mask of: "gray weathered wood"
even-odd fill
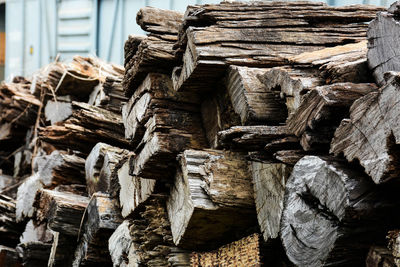
[[[168,214],[171,224],[171,229],[174,242],[177,246],[185,248],[210,249],[229,241],[236,235],[244,235],[247,229],[255,223],[255,212],[251,174],[243,154],[213,150],[198,151],[194,150],[187,150],[180,155],[180,164],[175,179],[175,183],[171,190],[169,199],[167,203]]]
[[[108,241],[108,246],[113,264],[115,267],[119,266],[124,267],[131,266],[135,266],[134,263],[129,262],[129,258],[128,255],[131,248],[133,242],[130,234],[130,230],[131,222],[128,220],[124,220],[113,233]]]
[[[373,183],[363,172],[352,166],[330,159],[326,159],[314,156],[306,156],[296,164],[286,185],[284,207],[281,224],[281,238],[288,257],[296,266],[353,266],[365,264],[365,256],[372,244],[383,243],[385,234],[392,225],[396,225],[400,217],[390,211],[398,205],[394,193],[397,189],[398,184],[393,184],[386,187],[376,188]],[[388,212],[392,215],[390,220],[385,220]]]
[[[389,79],[388,84],[376,92],[373,92],[355,101],[350,110],[350,119],[344,119],[336,130],[331,145],[330,151],[336,155],[343,154],[349,162],[358,161],[375,183],[381,183],[390,179],[398,177],[399,170],[397,162],[397,151],[395,147],[400,141],[400,130],[398,122],[399,113],[398,102],[400,76],[395,75]]]

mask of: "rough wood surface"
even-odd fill
[[[369,25],[367,34],[368,38],[368,64],[373,73],[373,75],[377,83],[381,86],[385,84],[384,74],[389,71],[400,71],[400,64],[398,51],[399,49],[399,43],[397,42],[398,32],[400,28],[398,21],[399,6],[399,2],[395,1],[387,11],[378,13],[376,17]]]
[[[341,120],[348,117],[350,107],[355,100],[373,91],[377,90],[376,84],[369,84],[340,83],[329,85],[316,87],[304,96],[299,108],[287,119],[287,125],[291,132],[300,138],[300,143],[305,151],[314,150],[329,150],[329,146],[335,130],[339,125]]]
[[[66,235],[61,234],[57,232],[53,232],[53,240],[50,254],[47,267],[68,267],[72,265],[73,256],[74,250],[76,246],[76,237],[73,237]]]
[[[51,190],[43,189],[38,191],[36,198],[36,203],[33,205],[37,207],[36,216],[37,221],[46,221],[49,229],[63,234],[64,235],[78,236],[80,228],[81,219],[89,202],[89,198],[84,196],[74,194],[67,192],[62,192]]]
[[[180,155],[180,164],[175,179],[175,183],[171,190],[167,206],[174,243],[182,248],[209,249],[227,242],[231,241],[234,236],[244,235],[254,223],[255,213],[251,175],[246,161],[242,154],[212,150],[203,151],[187,150]]]
[[[23,225],[16,222],[16,205],[15,200],[9,197],[4,195],[0,195],[0,234],[1,238],[0,241],[0,245],[3,245],[11,247],[15,247],[19,242],[19,238],[23,230]]]
[[[285,121],[287,117],[287,111],[284,100],[280,99],[280,92],[276,91],[270,90],[261,82],[259,77],[265,74],[269,69],[250,68],[246,67],[232,66],[229,69],[227,78],[226,87],[230,97],[234,111],[240,116],[242,125],[270,124],[274,124]]]
[[[281,217],[283,209],[283,202],[286,182],[290,175],[292,168],[282,163],[268,163],[252,162],[251,167],[254,190],[255,206],[256,204],[258,222],[265,241],[272,239],[278,238],[279,234]]]
[[[400,88],[399,84],[400,76],[395,75],[389,79],[387,85],[376,92],[373,92],[355,101],[350,110],[350,119],[344,119],[336,130],[331,145],[330,151],[336,155],[343,154],[350,163],[356,160],[364,167],[365,171],[372,179],[376,183],[381,183],[397,176],[399,171],[397,161],[398,154],[396,146],[400,141],[399,137],[400,131],[398,122],[398,116],[399,106],[397,100]]]
[[[103,143],[97,143],[92,150],[86,160],[85,164],[86,182],[88,194],[92,195],[96,192],[111,193],[111,188],[112,178],[118,170],[119,163],[123,158],[128,156],[131,153],[127,150],[116,147]]]
[[[35,173],[35,174],[29,177],[18,187],[16,203],[16,221],[21,223],[24,219],[33,217],[34,211],[33,205],[37,191],[43,187],[43,182],[41,181],[39,173]]]
[[[360,41],[362,42],[331,47],[311,52],[306,52],[289,58],[289,60],[292,64],[317,68],[320,70],[320,77],[324,78],[327,83],[349,82],[358,83],[364,83],[373,82],[367,62],[367,41]]]
[[[130,264],[128,255],[132,245],[132,240],[129,227],[130,227],[131,223],[129,220],[124,220],[118,227],[111,236],[108,242],[108,246],[113,264],[113,266],[134,266],[132,262]]]
[[[19,258],[16,250],[13,248],[1,245],[0,246],[0,264],[1,266],[18,267],[22,267],[22,263]]]
[[[397,190],[398,184],[392,184],[385,187],[376,188],[373,183],[364,173],[353,166],[349,166],[339,162],[314,156],[306,156],[296,164],[286,185],[284,208],[281,224],[281,238],[289,259],[296,265],[303,266],[353,266],[365,264],[365,256],[372,244],[383,244],[385,234],[391,225],[395,225],[400,217],[389,211],[397,205],[396,200],[392,192]],[[390,220],[382,219],[387,216],[388,212],[393,215]]]
[[[93,195],[85,211],[79,237],[79,243],[76,249],[72,266],[98,266],[98,264],[111,265],[111,259],[108,249],[108,245],[107,241],[118,226],[122,223],[122,219],[116,201],[109,198],[107,194],[100,193],[98,192]]]
[[[183,14],[176,11],[160,9],[152,7],[144,7],[139,10],[137,14],[136,19],[137,24],[141,26],[142,29],[151,33],[160,34],[171,34],[176,35],[178,34],[178,30],[180,26],[183,21]]]
[[[46,266],[47,266],[48,261],[51,250],[51,243],[46,243],[38,241],[34,241],[36,242],[30,242],[18,244],[19,245],[15,248],[18,254],[22,261],[23,266],[41,267]]]
[[[369,251],[366,260],[366,267],[392,267],[396,266],[395,261],[392,254],[391,253],[387,248],[383,247],[376,246],[372,246]]]

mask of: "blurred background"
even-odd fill
[[[149,6],[185,12],[187,5],[214,3],[219,3],[221,0],[6,0],[0,0],[0,80],[7,79],[20,75],[26,76],[31,74],[36,70],[52,61],[59,55],[61,60],[67,60],[76,55],[94,55],[111,62],[123,64],[123,45],[129,34],[144,34],[136,22],[136,13],[141,7]],[[325,0],[327,4],[337,6],[355,4],[369,4],[387,6],[391,3],[387,0]]]

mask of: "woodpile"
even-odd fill
[[[0,90],[0,266],[198,266],[400,266],[400,224],[398,191],[400,127],[399,116],[400,66],[397,62],[396,43],[400,2],[396,2],[388,9],[366,5],[331,7],[321,3],[301,1],[293,2],[234,2],[189,6],[184,14],[150,7],[142,8],[137,15],[137,23],[147,32],[146,36],[129,36],[125,44],[124,68],[93,58],[76,57],[69,63],[53,62],[28,78],[17,77],[10,83],[1,83]]]

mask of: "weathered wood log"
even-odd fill
[[[279,140],[286,137],[294,137],[294,140],[289,140],[294,146],[295,141],[297,138],[289,133],[287,126],[234,126],[225,131],[221,131],[217,134],[219,139],[218,141],[220,146],[224,148],[238,150],[251,151],[262,150],[265,146],[265,145],[274,141]],[[286,145],[282,144],[283,148]]]
[[[173,90],[171,80],[167,75],[156,73],[149,73],[141,84],[134,93],[122,110],[122,114],[125,130],[125,138],[129,139],[132,142],[133,146],[137,145],[143,137],[145,129],[145,124],[154,113],[158,109],[183,110],[197,112],[200,110],[199,104],[200,100],[198,96],[194,94],[177,93]]]
[[[42,189],[38,191],[34,205],[37,209],[36,214],[36,221],[46,221],[49,229],[66,235],[77,236],[80,228],[81,219],[89,202],[89,198],[84,196],[74,194],[67,192],[61,192],[52,190]]]
[[[392,267],[396,266],[393,256],[389,250],[387,248],[383,247],[376,246],[372,246],[369,251],[366,260],[366,267]]]
[[[370,179],[360,170],[353,166],[346,165],[342,162],[313,156],[306,156],[296,164],[286,185],[284,208],[281,223],[281,238],[289,259],[296,265],[301,266],[353,266],[365,264],[365,256],[372,244],[384,243],[384,237],[386,232],[399,222],[399,217],[392,211],[398,204],[394,193],[399,184],[391,184],[385,187],[376,187]],[[388,214],[392,214],[391,220],[383,220]]]
[[[114,176],[118,169],[120,161],[125,157],[129,156],[130,152],[127,150],[116,147],[103,143],[97,143],[94,147],[89,155],[86,160],[85,165],[86,178],[87,190],[90,196],[96,192],[111,193],[112,176]]]
[[[176,11],[160,9],[152,7],[144,7],[139,10],[137,14],[136,19],[137,24],[141,26],[142,29],[151,33],[160,34],[168,34],[177,35],[180,26],[183,21],[183,14]]]
[[[119,212],[117,204],[114,200],[110,199],[108,195],[100,192],[93,194],[82,219],[82,227],[78,245],[76,249],[72,266],[98,266],[98,264],[111,265],[111,260],[108,248],[108,244],[104,241],[108,240],[117,227],[123,222]]]
[[[350,110],[350,119],[344,119],[336,130],[331,145],[330,152],[336,155],[343,154],[349,162],[358,161],[375,183],[381,183],[392,178],[397,178],[399,171],[397,160],[398,154],[396,146],[400,141],[399,137],[400,131],[397,121],[399,115],[397,98],[400,88],[399,84],[400,76],[395,75],[389,79],[388,84],[376,92],[373,92],[355,101]]]
[[[24,229],[22,224],[16,222],[16,204],[13,199],[9,197],[4,195],[0,195],[0,233],[1,237],[0,244],[6,246],[15,247],[19,242],[19,237]]]
[[[211,148],[218,148],[218,133],[223,130],[225,130],[232,126],[239,125],[241,124],[239,114],[236,114],[233,105],[227,92],[222,86],[218,86],[216,92],[212,94],[203,101],[201,105],[201,111],[203,124],[208,142]]]
[[[293,166],[303,157],[310,153],[307,153],[303,150],[281,150],[283,151],[278,151],[273,154],[274,158],[280,162],[281,162],[288,165]]]
[[[39,189],[43,188],[43,183],[41,180],[39,173],[36,173],[31,176],[27,178],[18,188],[16,203],[16,221],[21,222],[27,218],[31,218],[33,216],[34,212],[33,204],[35,199],[36,194]]]
[[[373,82],[370,73],[367,62],[367,41],[363,41],[356,43],[337,46],[311,52],[306,52],[288,59],[292,64],[317,68],[321,70],[320,75],[328,84],[342,82],[365,83]]]
[[[33,168],[35,172],[39,173],[40,178],[45,186],[52,186],[62,184],[84,184],[84,175],[85,159],[75,154],[68,154],[67,152],[55,150],[51,154],[47,155],[38,155],[34,158],[33,163]]]
[[[180,247],[194,249],[211,249],[230,241],[236,236],[245,235],[247,230],[255,223],[255,212],[251,174],[246,161],[242,154],[212,150],[199,151],[193,150],[187,150],[180,155],[180,166],[177,171],[175,183],[171,190],[167,206],[174,243]],[[212,219],[212,224],[204,222]]]
[[[0,266],[18,267],[22,267],[22,263],[19,258],[17,252],[14,248],[8,247],[1,245],[0,246]]]
[[[291,173],[291,167],[280,163],[268,163],[252,162],[251,167],[255,197],[255,206],[256,204],[258,222],[265,241],[277,238],[280,230],[280,223],[283,207],[283,202],[285,190],[285,185]]]
[[[51,252],[51,244],[38,241],[34,242],[32,242],[17,244],[19,245],[15,248],[20,257],[22,261],[22,265],[25,266],[40,267],[47,266],[48,261],[50,252]]]
[[[124,91],[122,85],[122,80],[123,76],[119,77],[120,78],[107,77],[105,81],[93,102],[94,105],[108,110],[116,113],[120,114],[122,110],[121,109],[123,105],[127,103],[128,99],[124,94]],[[91,93],[95,95],[95,92]]]
[[[385,82],[384,74],[389,71],[400,71],[400,63],[398,57],[398,52],[399,45],[396,39],[398,35],[399,27],[398,21],[399,7],[399,2],[395,1],[387,11],[379,12],[374,20],[370,24],[367,32],[368,40],[368,64],[378,85],[383,86]]]
[[[72,102],[74,111],[69,119],[59,124],[45,127],[39,128],[39,139],[43,142],[48,143],[54,146],[58,149],[62,149],[66,150],[72,147],[75,149],[80,151],[85,154],[89,154],[94,145],[100,142],[104,142],[113,145],[124,147],[129,147],[129,142],[124,137],[124,129],[121,115],[109,111],[101,108],[95,107],[84,103]]]
[[[133,62],[131,60],[133,56],[135,56],[136,53],[140,44],[146,37],[147,36],[141,35],[129,35],[124,45],[124,65],[125,71],[128,70]]]
[[[122,222],[111,236],[108,242],[108,246],[113,264],[113,266],[133,266],[133,263],[130,263],[128,255],[131,248],[133,242],[130,233],[130,229],[131,223],[128,219]]]
[[[304,68],[294,68],[285,66],[287,67],[277,67],[273,68],[269,71],[264,74],[259,76],[260,81],[266,86],[267,90],[272,91],[278,93],[283,96],[285,101],[288,115],[292,114],[299,107],[302,100],[302,96],[317,86],[325,84],[319,75],[319,73],[316,69]]]
[[[152,194],[156,192],[156,180],[152,179],[145,179],[140,177],[134,176],[129,175],[129,161],[127,160],[118,170],[117,176],[118,178],[118,184],[120,185],[119,196],[118,194],[119,201],[121,208],[121,213],[124,218],[130,215],[138,206],[149,198]]]
[[[329,146],[335,130],[339,125],[341,120],[348,117],[350,107],[355,100],[373,91],[377,90],[376,84],[369,84],[339,83],[335,84],[317,87],[305,95],[299,107],[287,120],[287,125],[291,132],[300,138],[300,143],[305,151],[314,150],[329,150]]]
[[[153,115],[146,124],[146,131],[141,143],[136,151],[137,157],[131,157],[130,174],[134,176],[138,176],[142,178],[151,179],[160,179],[169,180],[172,178],[176,168],[176,163],[175,159],[178,153],[186,149],[200,149],[208,146],[201,123],[200,114],[176,110],[161,110]]]
[[[72,104],[69,102],[63,102],[59,101],[55,102],[55,101],[50,100],[46,102],[45,111],[45,116],[47,121],[49,121],[52,125],[58,122],[59,122],[63,121],[71,116],[73,111],[72,108]]]
[[[76,245],[76,237],[73,237],[66,235],[61,234],[57,232],[53,232],[53,240],[50,254],[47,267],[68,267],[72,265],[73,255]]]
[[[287,115],[287,111],[284,100],[280,99],[280,92],[276,91],[268,90],[264,84],[260,81],[259,77],[265,74],[269,69],[250,68],[246,67],[231,66],[229,69],[227,78],[226,87],[230,97],[234,111],[240,116],[242,125],[269,124],[273,124],[286,121]]]
[[[142,205],[141,210],[136,212],[136,217],[131,222],[130,230],[131,236],[133,242],[128,255],[129,264],[141,264],[149,266],[153,266],[162,267],[160,266],[183,267],[190,266],[190,257],[189,252],[175,246],[172,240],[170,224],[165,203],[166,195],[160,194],[151,198]]]
[[[228,64],[258,67],[271,67],[285,64],[285,58],[304,52],[317,50],[328,46],[337,45],[360,41],[365,39],[366,25],[360,22],[373,19],[376,11],[383,10],[379,8],[367,7],[362,6],[333,8],[321,5],[316,7],[311,3],[305,3],[300,9],[297,3],[288,3],[283,9],[281,3],[273,4],[256,3],[227,3],[216,5],[190,7],[185,14],[184,27],[180,30],[177,51],[184,51],[182,67],[177,68],[174,72],[174,89],[179,90],[210,90],[212,84],[222,76]],[[246,39],[246,45],[240,42]],[[208,79],[201,79],[207,75]],[[316,29],[315,25],[320,25]]]

